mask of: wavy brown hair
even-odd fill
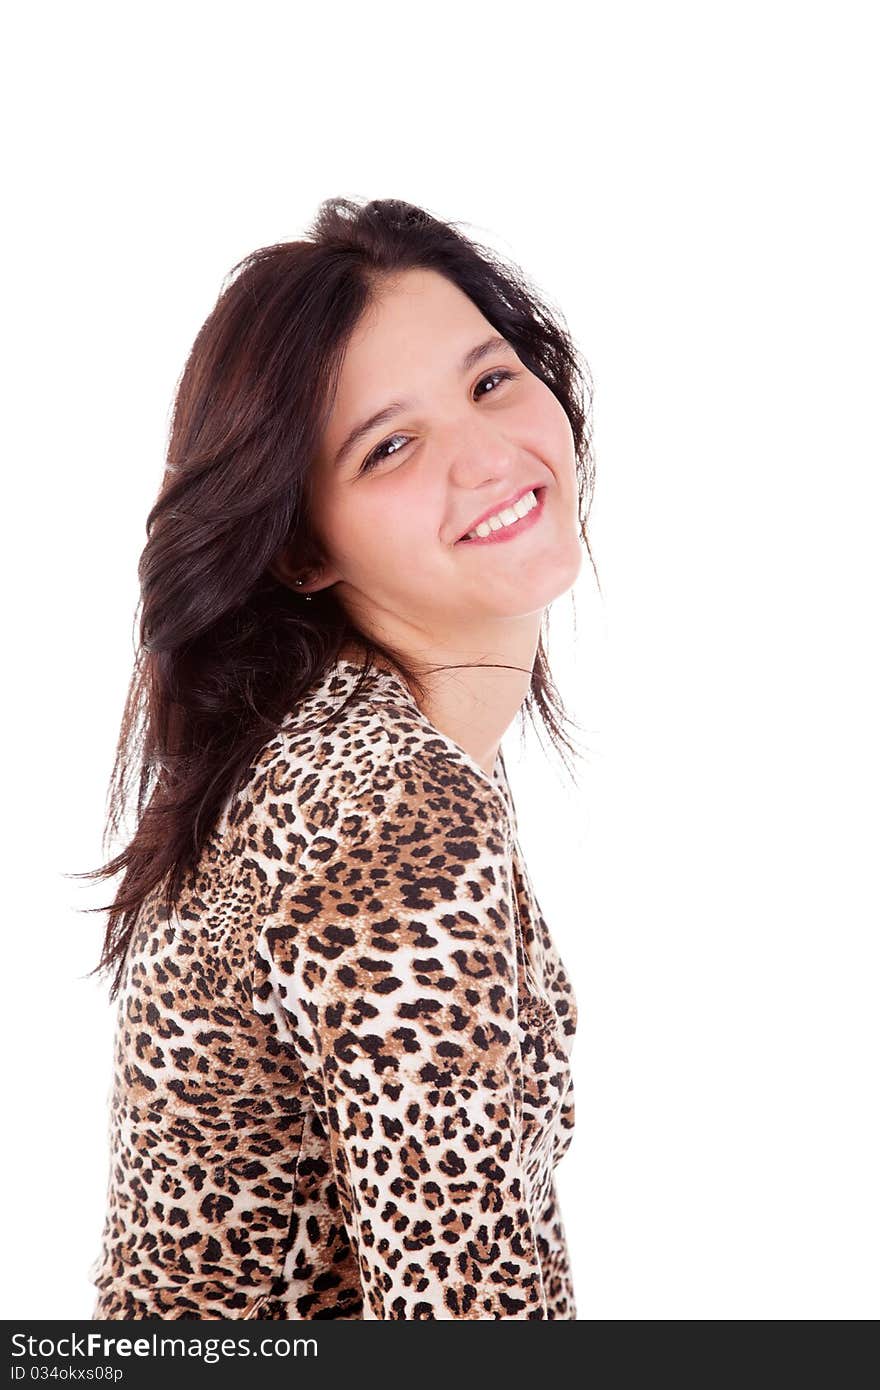
[[[305,238],[262,247],[235,264],[192,347],[176,387],[164,478],[146,523],[147,540],[139,560],[139,639],[110,781],[103,851],[118,833],[136,780],[136,829],[128,845],[100,868],[70,877],[107,879],[124,874],[113,903],[85,911],[109,913],[101,957],[91,974],[115,969],[110,998],[119,992],[128,945],[141,903],[164,880],[168,914],[208,837],[264,744],[345,647],[364,654],[357,695],[379,655],[395,667],[422,703],[425,687],[402,653],[378,642],[357,627],[329,585],[306,602],[273,572],[282,552],[304,571],[326,559],[308,516],[310,468],[328,422],[347,341],[382,283],[411,267],[435,270],[453,282],[512,345],[525,366],[553,391],[570,420],[577,460],[580,532],[591,558],[586,526],[595,483],[591,439],[592,383],[588,367],[576,351],[562,319],[543,302],[520,269],[421,208],[395,198],[361,202],[339,196],[322,202]],[[566,752],[578,752],[569,731],[574,726],[551,676],[546,649],[547,608],[521,719],[540,720],[570,773]]]

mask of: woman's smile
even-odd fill
[[[460,546],[478,546],[502,543],[522,535],[537,525],[543,514],[546,486],[541,486],[526,493],[520,502],[532,496],[534,500],[529,510],[515,521],[496,523],[495,528],[490,530],[489,534],[481,536],[470,532],[455,543]],[[507,509],[501,509],[503,518]]]

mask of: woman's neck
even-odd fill
[[[423,650],[407,655],[422,677],[426,692],[424,701],[414,694],[417,704],[431,724],[465,750],[488,775],[492,776],[502,739],[529,693],[540,628],[536,623],[534,631],[520,630],[516,651],[477,651],[454,648]],[[341,655],[360,664],[362,649],[348,643]],[[381,669],[388,669],[387,662],[377,654],[372,663]]]

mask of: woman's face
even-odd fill
[[[470,299],[446,278],[429,270],[410,270],[387,284],[352,336],[343,361],[338,390],[313,473],[312,519],[328,560],[327,568],[310,576],[300,593],[335,583],[340,602],[367,630],[390,641],[504,647],[504,626],[512,619],[540,616],[547,603],[572,587],[583,560],[578,528],[574,443],[567,415],[551,391],[523,365],[513,348],[502,341],[476,355],[475,350],[497,334]],[[538,488],[539,508],[501,542],[470,543],[460,540],[483,516],[504,508],[531,488]],[[386,413],[346,446],[352,433],[380,411]]]

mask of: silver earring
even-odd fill
[[[310,594],[306,594],[301,596],[307,601],[311,601],[312,596]],[[297,579],[296,582],[297,586],[301,586],[303,583],[303,579]]]

